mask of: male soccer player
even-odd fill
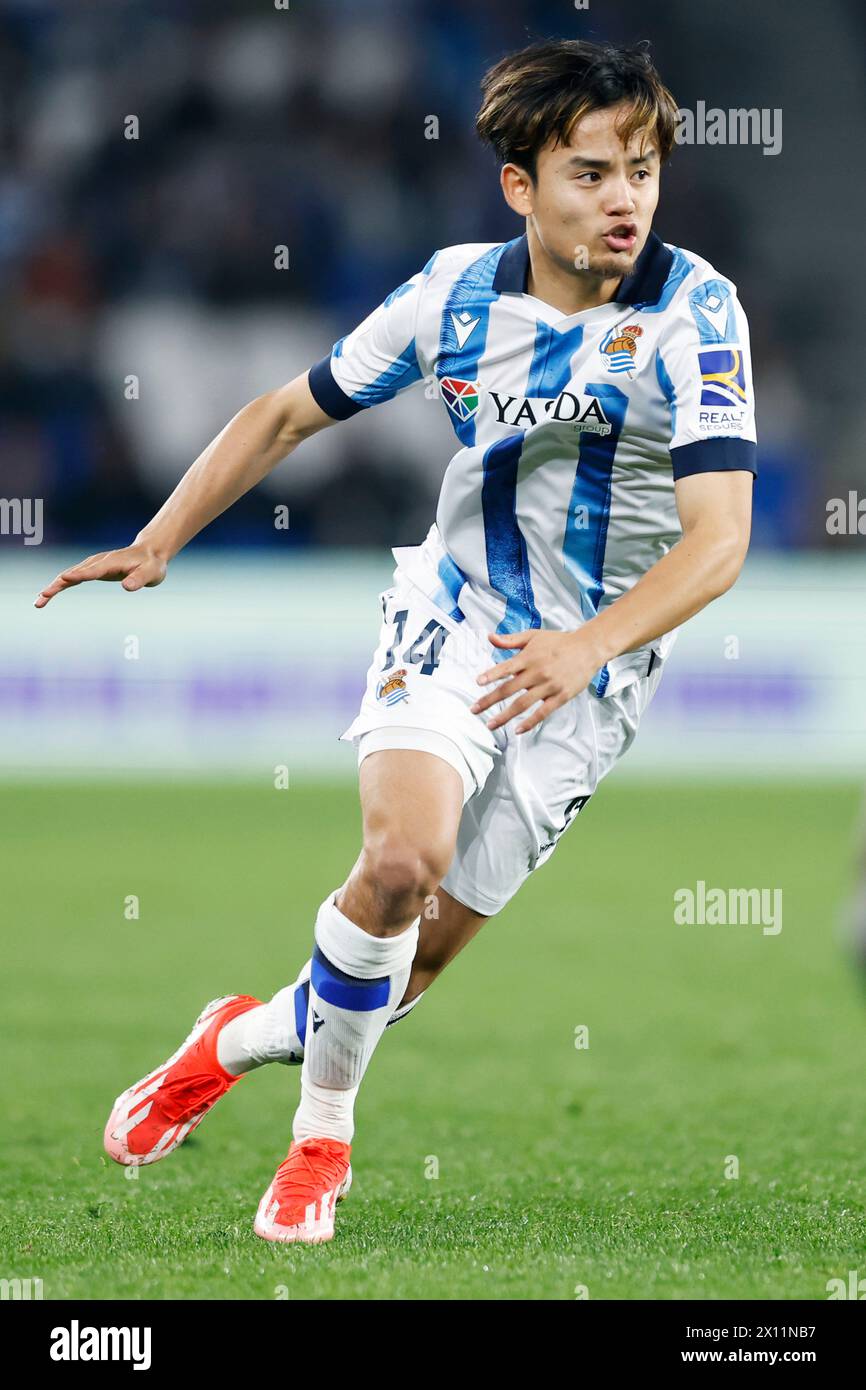
[[[425,380],[435,381],[459,445],[444,478],[435,522],[423,544],[396,550],[393,586],[382,595],[383,621],[360,712],[344,736],[357,746],[364,845],[346,880],[318,909],[311,962],[267,1004],[237,994],[211,1003],[175,1055],[117,1099],[106,1128],[106,1149],[121,1164],[150,1163],[173,1151],[242,1074],[267,1061],[303,1061],[290,1150],[259,1205],[254,1230],[267,1240],[317,1243],[333,1236],[335,1202],[349,1187],[354,1098],[384,1027],[407,1012],[445,965],[551,854],[564,831],[630,744],[659,680],[678,627],[734,583],[747,550],[756,451],[747,324],[733,285],[699,257],[662,242],[651,230],[662,164],[672,149],[678,112],[645,52],[561,40],[536,45],[503,59],[485,75],[477,131],[500,158],[503,195],[526,232],[506,244],[457,245],[440,251],[305,375],[247,405],[208,446],[131,546],[91,557],[58,576],[37,599],[38,608],[67,587],[92,579],[119,580],[128,591],[159,584],[174,555],[308,436]]]

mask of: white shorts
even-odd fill
[[[398,568],[393,586],[380,595],[384,618],[359,714],[341,738],[355,742],[359,763],[372,752],[404,747],[435,753],[456,768],[464,783],[464,803],[455,854],[442,885],[456,900],[487,916],[503,908],[529,875],[549,858],[563,833],[634,739],[640,718],[661,679],[662,664],[613,695],[599,698],[586,689],[523,736],[514,734],[515,721],[491,733],[483,717],[469,713],[482,691],[476,676],[493,664],[494,650],[487,639],[435,606]]]

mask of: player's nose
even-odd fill
[[[606,200],[604,209],[606,214],[612,216],[626,216],[634,213],[636,206],[632,187],[627,178],[615,181],[611,186]]]

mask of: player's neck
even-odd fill
[[[603,278],[588,272],[578,273],[560,266],[550,258],[541,246],[532,228],[528,226],[529,269],[527,280],[527,292],[565,314],[570,315],[597,307],[613,299],[623,277]]]

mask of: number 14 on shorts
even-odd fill
[[[396,630],[393,641],[386,654],[385,660],[381,670],[385,672],[392,668],[397,660],[399,651],[399,661],[420,665],[420,675],[431,675],[437,668],[445,642],[449,635],[449,629],[434,619],[429,620],[424,628],[404,650],[400,651],[404,643],[409,613],[408,609],[401,609],[395,613],[393,621]]]

